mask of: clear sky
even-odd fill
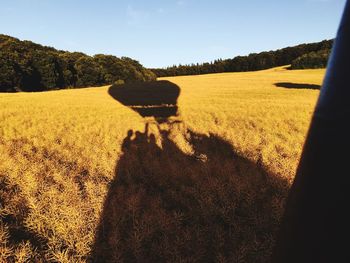
[[[277,49],[296,44],[319,41],[334,38],[346,0],[142,0],[0,0],[0,33],[54,47],[58,49],[73,51],[81,51],[90,55],[101,53],[134,58],[147,67],[163,67],[181,63],[182,64],[211,61],[220,58],[231,58],[237,55],[246,55],[250,53]]]

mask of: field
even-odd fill
[[[0,261],[17,262],[35,261],[72,262],[268,262],[274,242],[286,195],[296,169],[310,120],[319,92],[316,88],[321,84],[325,70],[289,70],[281,67],[263,71],[163,78],[161,83],[174,89],[172,101],[162,108],[154,108],[146,103],[135,108],[108,86],[104,87],[32,93],[0,94]]]

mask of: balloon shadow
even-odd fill
[[[109,89],[109,94],[115,99],[124,105],[129,107],[138,113],[143,117],[154,117],[157,122],[160,123],[167,122],[168,118],[178,115],[177,99],[180,94],[180,88],[175,84],[169,81],[163,80],[162,81],[140,82],[131,83],[120,85],[112,85]]]
[[[187,143],[193,150],[191,154],[185,154],[171,138],[171,126],[169,130],[159,129],[159,134],[152,134],[147,123],[144,132],[129,130],[121,146],[122,154],[116,164],[114,179],[110,182],[96,234],[91,257],[93,262],[240,262],[268,262],[274,242],[274,238],[282,211],[281,207],[288,188],[288,182],[268,174],[264,168],[260,165],[238,155],[230,143],[214,134],[205,135],[187,129],[183,131]]]

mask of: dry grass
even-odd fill
[[[275,83],[313,84],[320,85],[325,70],[303,70],[289,71],[281,68],[256,72],[216,74],[197,76],[165,78],[180,87],[181,93],[178,100],[179,116],[173,118],[176,122],[157,125],[149,118],[143,118],[134,111],[113,99],[108,93],[108,87],[35,93],[0,94],[0,261],[16,262],[37,261],[69,262],[102,261],[151,261],[188,262],[199,261],[268,262],[288,186],[293,177],[311,116],[318,94],[318,90],[282,88]],[[148,132],[144,133],[146,122],[150,123]],[[131,129],[134,135],[128,139],[127,133]]]

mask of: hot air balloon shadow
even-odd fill
[[[153,117],[158,124],[169,122],[169,117],[174,117],[179,115],[178,111],[177,100],[180,94],[180,88],[175,84],[169,81],[161,80],[162,81],[142,82],[138,82],[119,85],[112,85],[108,91],[111,96],[122,104],[129,107],[140,115],[145,118],[149,117]]]

